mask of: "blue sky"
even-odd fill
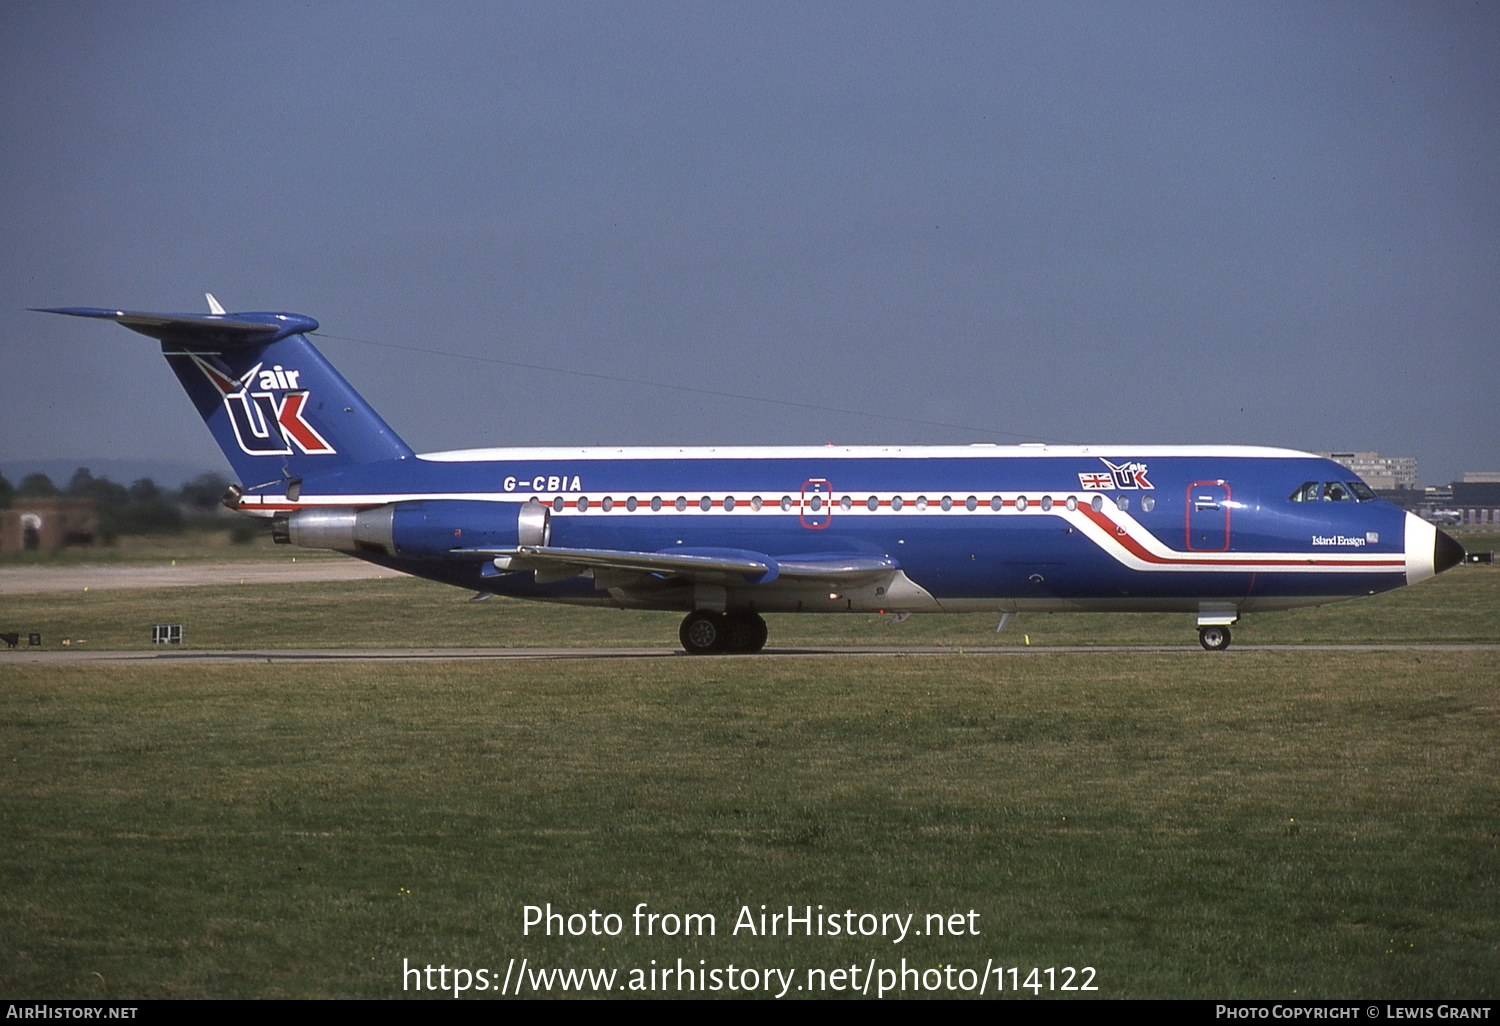
[[[0,7],[0,248],[0,459],[157,459],[227,470],[152,343],[115,327],[24,312],[61,304],[200,311],[207,290],[233,309],[285,309],[316,316],[329,334],[856,411],[816,411],[326,339],[319,346],[417,450],[511,444],[724,444],[1007,441],[1242,442],[1416,455],[1427,482],[1500,466],[1500,9],[1491,4],[282,4],[14,3]]]

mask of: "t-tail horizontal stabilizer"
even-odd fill
[[[314,319],[303,315],[282,313],[198,314],[141,312],[89,307],[39,308],[33,311],[111,320],[141,334],[161,340],[186,342],[207,348],[219,349],[268,344],[296,334],[316,330],[320,324]]]
[[[88,307],[49,308],[38,311],[114,321],[138,333],[160,340],[163,353],[245,487],[250,490],[262,484],[413,455],[411,450],[304,336],[319,326],[313,318],[289,312],[227,312],[209,295],[211,314],[159,313]]]

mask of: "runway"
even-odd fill
[[[1233,658],[1240,653],[1346,652],[1350,653],[1484,651],[1500,651],[1500,644],[1391,643],[1387,644],[1334,644],[1238,645],[1224,653],[1208,653],[1196,645],[1154,646],[998,646],[976,647],[918,646],[846,646],[769,648],[758,654],[690,656],[678,648],[425,648],[209,650],[160,649],[120,651],[52,650],[22,648],[0,650],[0,666],[76,664],[107,662],[218,664],[296,662],[398,662],[586,660],[691,658],[697,660],[856,657],[1041,657],[1063,655],[1136,654],[1172,654],[1197,658]]]
[[[141,589],[192,586],[338,581],[406,577],[400,572],[354,559],[315,559],[307,560],[195,563],[179,565],[88,565],[57,567],[0,568],[0,596],[103,590]]]

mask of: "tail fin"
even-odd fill
[[[379,461],[413,456],[413,452],[304,336],[319,326],[313,318],[287,313],[226,313],[213,301],[214,315],[140,313],[96,308],[57,308],[38,311],[111,320],[161,341],[161,349],[245,487]]]

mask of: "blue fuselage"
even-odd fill
[[[319,507],[364,507],[429,500],[468,500],[502,504],[534,503],[548,512],[551,547],[644,552],[746,551],[778,558],[826,558],[839,553],[887,557],[913,589],[832,591],[825,585],[731,586],[728,605],[765,611],[894,609],[961,610],[1199,610],[1207,603],[1226,603],[1241,612],[1321,603],[1388,590],[1432,574],[1432,529],[1376,497],[1360,501],[1348,490],[1353,474],[1332,461],[1293,451],[1244,447],[978,447],[623,450],[481,450],[386,461],[251,490],[240,507],[263,515]],[[611,584],[608,575],[577,575],[555,580],[530,572],[498,573],[482,554],[410,557],[363,551],[365,558],[446,583],[530,599],[665,608],[692,608],[692,599],[666,577]],[[1309,483],[1331,485],[1309,502],[1290,498]]]

